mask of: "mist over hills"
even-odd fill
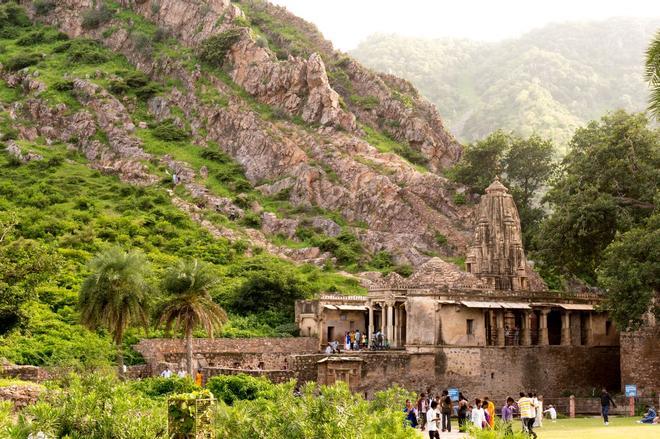
[[[457,39],[431,39],[375,34],[349,53],[370,68],[407,78],[428,98],[436,104],[449,129],[461,140],[470,141],[480,138],[499,128],[515,131],[525,136],[535,132],[554,139],[559,144],[566,143],[575,128],[614,109],[622,108],[628,111],[642,111],[646,108],[648,93],[643,77],[643,54],[651,39],[660,26],[659,18],[615,18],[594,22],[578,22],[548,25],[517,38],[494,43]]]

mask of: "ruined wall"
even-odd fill
[[[626,384],[636,384],[638,389],[638,395],[643,396],[647,396],[660,391],[660,326],[655,326],[631,333],[627,332],[621,334],[621,385],[622,389]]]
[[[533,391],[547,395],[558,396],[563,393],[588,394],[603,386],[618,392],[620,379],[618,347],[550,346],[545,347],[531,346],[527,347],[456,347],[438,348],[433,352],[412,353],[391,351],[387,352],[351,353],[351,356],[360,356],[363,360],[360,381],[355,390],[370,396],[375,392],[396,384],[417,392],[425,391],[430,388],[434,392],[449,387],[457,387],[469,397],[488,395],[497,398],[513,395],[522,390]],[[322,356],[296,356],[293,365],[301,379],[314,380],[311,369]]]
[[[362,311],[325,310],[325,320],[324,331],[321,335],[321,347],[325,346],[330,341],[338,341],[342,347],[345,342],[345,332],[359,329],[363,334],[366,330],[366,312]],[[329,341],[328,338],[330,327],[332,334]]]
[[[288,357],[292,354],[314,353],[318,352],[318,339],[309,337],[290,338],[259,338],[237,339],[224,338],[216,339],[194,339],[193,343],[194,361],[194,368],[203,367],[245,368],[249,367],[256,369],[260,366],[267,369],[284,369],[288,367]],[[185,363],[185,345],[183,340],[177,339],[146,339],[140,341],[134,348],[141,353],[155,374],[162,370],[161,363],[169,363],[183,367]]]

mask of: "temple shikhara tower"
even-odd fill
[[[473,243],[468,252],[466,260],[466,270],[484,281],[488,288],[500,290],[528,290],[527,271],[527,264],[523,248],[519,215],[512,195],[508,193],[508,189],[497,179],[486,189],[486,193],[482,198],[477,210],[477,223]]]

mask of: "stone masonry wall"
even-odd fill
[[[651,394],[660,392],[660,325],[653,326],[633,333],[621,333],[621,385],[622,389],[626,384],[637,384],[638,396],[650,396]]]
[[[438,348],[432,352],[411,353],[394,351],[382,352],[351,353],[351,356],[360,356],[363,360],[361,378],[356,390],[370,397],[374,392],[396,384],[417,392],[430,390],[434,393],[448,387],[457,387],[469,397],[489,395],[495,398],[504,398],[524,390],[554,396],[571,393],[585,395],[604,386],[613,391],[618,391],[620,378],[618,347],[551,346],[547,347],[510,347],[456,347]],[[300,380],[312,380],[316,363],[323,355],[293,356],[293,368],[298,372]]]

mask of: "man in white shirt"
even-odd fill
[[[186,376],[186,371],[182,369],[177,373],[177,376],[180,378],[185,378]]]
[[[429,409],[428,409],[426,414],[427,418],[427,422],[429,437],[429,439],[440,439],[437,424],[439,417],[436,411],[438,405],[436,401],[432,401]]]
[[[171,378],[172,374],[172,372],[169,367],[170,366],[166,366],[165,370],[162,371],[160,375],[165,378]]]

